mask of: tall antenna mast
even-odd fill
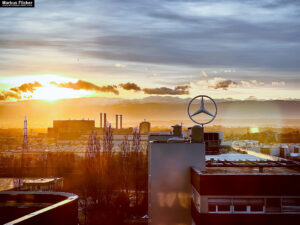
[[[25,115],[24,122],[23,139],[23,152],[28,152],[28,140],[27,129],[28,131],[27,126],[27,118]]]
[[[24,163],[24,153],[27,152],[28,152],[28,144],[27,127],[27,117],[25,116],[24,120],[23,137],[23,143],[21,157],[21,162],[19,174],[19,178],[15,179],[14,180],[14,186],[20,191],[23,184]]]

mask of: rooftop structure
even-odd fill
[[[291,225],[293,221],[300,219],[300,163],[258,153],[251,155],[249,151],[214,155],[205,155],[205,144],[195,143],[189,140],[185,140],[178,143],[169,143],[172,138],[168,135],[167,141],[156,141],[150,143],[149,158],[149,208],[150,224],[190,224],[192,220],[194,224],[217,224],[221,225],[234,224],[259,224],[282,224],[286,222]]]
[[[201,113],[212,116],[210,122],[216,117],[217,108],[214,115],[205,109],[203,98],[205,96],[200,95],[192,99],[188,108],[188,113],[192,121],[198,124],[190,128],[187,137],[177,136],[173,134],[150,135],[149,160],[149,224],[154,225],[164,224],[168,225],[175,224],[183,224],[208,225],[212,224],[225,225],[236,225],[245,224],[249,225],[282,224],[293,224],[300,219],[300,163],[293,161],[245,149],[238,148],[228,154],[220,154],[220,151],[208,151],[211,147],[221,148],[222,134],[218,132],[204,132],[205,122],[198,122],[194,117]],[[190,105],[197,97],[201,97],[200,108],[195,113],[190,112]],[[219,153],[216,155],[208,155],[215,152]]]
[[[63,138],[67,138],[78,137],[85,134],[88,135],[94,128],[95,130],[95,121],[93,120],[54,120],[53,123],[53,128],[48,128],[48,136],[50,137],[54,137],[59,138],[59,137]]]
[[[24,178],[22,187],[20,188],[21,190],[32,191],[57,191],[62,189],[63,185],[63,178],[40,178],[38,179],[25,179]]]
[[[150,129],[151,125],[150,122],[149,122],[145,120],[146,121],[141,122],[139,125],[139,129],[141,134],[146,134],[150,133]]]
[[[8,225],[19,224],[42,225],[78,225],[78,220],[77,211],[78,205],[77,207],[78,196],[73,194],[60,192],[33,192],[11,191],[0,192],[0,223]]]
[[[227,155],[223,155],[216,161],[211,160],[206,161],[206,171],[201,171],[195,167],[191,167],[192,201],[192,216],[195,224],[250,224],[268,224],[293,224],[293,221],[300,219],[300,181],[299,164],[291,162],[280,162],[267,160],[263,159],[259,161],[255,160],[237,161],[228,161]],[[262,172],[260,165],[264,168]]]

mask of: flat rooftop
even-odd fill
[[[39,184],[44,183],[48,183],[52,182],[56,180],[58,180],[58,178],[46,178],[32,179],[28,179],[27,177],[24,181],[24,183],[30,183],[34,184],[41,183]]]
[[[252,161],[257,161],[266,160],[259,157],[247,154],[233,153],[227,153],[229,154],[212,155],[207,155],[205,156],[206,160],[212,160],[210,159],[219,160],[236,161],[247,161],[245,160]]]
[[[58,192],[46,192],[8,191],[0,192],[0,224],[28,224],[33,225],[38,224],[51,225],[49,224],[66,225],[78,225],[77,213],[78,215],[78,196],[74,194],[70,193]]]
[[[201,172],[203,175],[208,174],[216,174],[214,175],[221,174],[236,174],[240,175],[245,174],[280,174],[278,175],[287,174],[300,174],[300,167],[299,163],[282,159],[278,158],[278,161],[274,160],[269,160],[265,157],[261,158],[262,157],[247,154],[235,153],[227,153],[229,154],[211,155],[205,155],[206,161],[206,171]]]
[[[281,175],[286,174],[300,174],[300,170],[290,168],[282,167],[265,167],[263,168],[263,172],[262,174],[259,170],[259,167],[207,167],[205,172],[204,170],[202,173],[203,174],[213,174],[217,175],[218,174],[222,175],[227,174],[235,174],[239,175],[252,174],[261,174],[259,175],[268,174],[277,174]]]

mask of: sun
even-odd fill
[[[38,82],[43,86],[41,87],[35,87],[34,92],[27,92],[21,93],[22,99],[36,99],[48,101],[53,101],[61,99],[65,99],[85,97],[89,96],[93,93],[91,91],[83,90],[76,90],[65,88],[59,87],[56,85],[50,83],[54,81],[58,83],[75,82],[77,81],[77,79],[66,77],[62,75],[48,74],[42,75],[30,75],[26,76],[26,75],[22,76],[22,80],[19,76],[0,79],[0,83],[1,82],[15,86],[19,86],[25,83],[29,83]]]
[[[250,133],[259,133],[259,128],[257,127],[251,127],[250,129]]]
[[[90,95],[90,92],[85,90],[75,90],[58,87],[54,85],[48,84],[48,85],[41,87],[36,88],[36,90],[32,93],[31,94],[30,99],[38,99],[48,101],[53,101],[61,99],[65,99],[76,98],[84,97]],[[28,96],[23,96],[26,97],[30,97]]]

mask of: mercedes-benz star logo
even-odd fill
[[[199,95],[191,99],[191,100],[188,105],[188,114],[191,120],[196,123],[201,125],[202,126],[211,122],[214,120],[217,114],[217,105],[215,101],[210,97],[205,95]],[[205,106],[204,102],[204,98],[207,98],[213,102],[215,107],[215,113],[213,114],[206,109]],[[199,122],[193,119],[193,117],[202,113],[209,115],[211,117],[212,117],[209,121],[205,122]],[[199,99],[197,98],[201,98],[201,101],[200,108],[192,114],[190,114],[190,109],[191,105],[194,100]]]

